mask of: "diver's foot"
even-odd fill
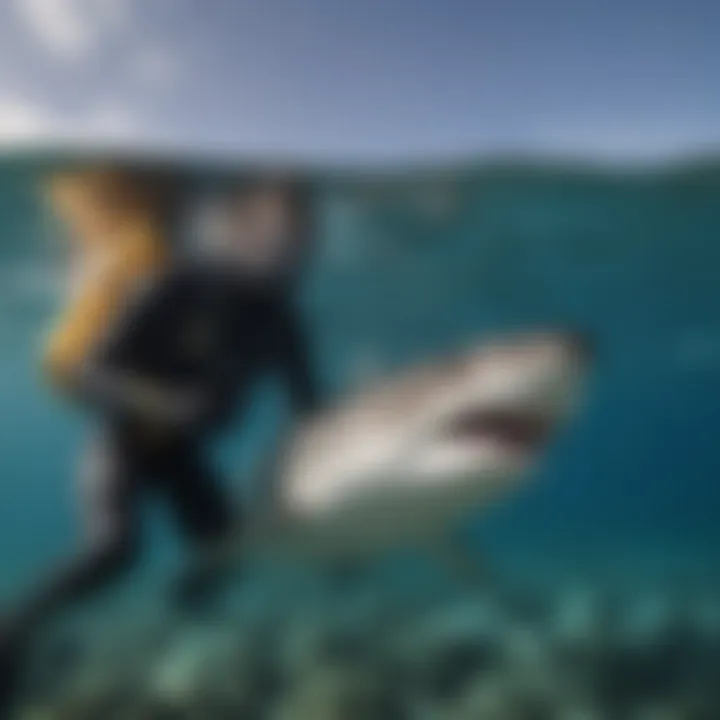
[[[0,661],[0,720],[9,720],[12,716],[17,704],[18,697],[21,678],[21,663],[14,659],[2,658]]]
[[[28,640],[27,633],[5,621],[0,621],[0,720],[6,720],[11,717],[19,696],[28,652]]]

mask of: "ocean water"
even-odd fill
[[[554,617],[583,612],[600,627],[608,597],[632,609],[663,606],[670,624],[675,612],[691,617],[704,642],[711,634],[708,618],[720,599],[720,454],[716,446],[720,417],[720,165],[621,170],[502,163],[441,170],[378,174],[328,173],[317,178],[322,240],[306,286],[306,308],[324,384],[338,394],[372,377],[509,330],[542,327],[579,329],[592,337],[598,353],[588,395],[577,420],[555,441],[526,489],[457,530],[458,537],[488,568],[488,587],[470,590],[414,557],[395,559],[349,600],[318,591],[302,603],[304,582],[290,570],[273,580],[248,573],[238,585],[236,610],[221,625],[224,642],[196,642],[196,656],[210,643],[228,666],[227,640],[258,626],[259,608],[307,608],[300,624],[306,627],[372,601],[397,613],[427,601],[415,637],[433,669],[449,661],[435,646],[422,649],[423,628],[454,607],[462,636],[472,638],[492,596],[495,607],[508,612],[510,591],[538,608],[552,599]],[[0,547],[2,554],[0,596],[7,603],[43,569],[72,548],[76,535],[73,481],[86,420],[50,394],[37,371],[42,335],[58,306],[63,266],[57,231],[37,193],[43,160],[8,158],[0,163],[0,218],[2,222],[0,277]],[[243,469],[266,446],[278,414],[276,394],[268,387],[245,420],[225,440],[222,450],[235,488],[241,492]],[[149,559],[141,580],[123,592],[137,607],[162,610],[161,580],[181,553],[163,511],[149,508]],[[473,682],[460,692],[387,712],[383,717],[541,717],[486,708],[489,680],[483,681],[478,660]],[[282,691],[284,717],[316,720],[382,716],[338,710],[326,696],[363,694],[347,677],[322,676],[321,690]],[[720,717],[717,693],[690,708],[690,701],[663,700],[661,694],[624,715],[602,707],[567,703],[543,717]],[[191,663],[181,672],[183,713],[210,681]],[[710,673],[707,689],[720,677],[720,638],[698,663]],[[117,610],[129,628],[140,612]],[[320,711],[304,695],[314,692],[325,699]],[[500,634],[508,624],[496,620],[491,629]],[[128,709],[117,717],[146,717]],[[191,717],[216,717],[206,708]],[[695,663],[698,644],[686,652]]]

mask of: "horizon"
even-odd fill
[[[680,150],[647,156],[614,155],[589,151],[566,151],[502,149],[459,152],[454,154],[440,153],[435,156],[409,154],[395,157],[313,156],[309,153],[260,153],[239,148],[228,150],[201,147],[164,145],[151,142],[118,143],[95,140],[91,142],[71,144],[63,140],[50,139],[6,142],[0,136],[0,162],[24,162],[48,165],[89,161],[168,165],[169,167],[191,165],[207,171],[233,169],[238,167],[303,172],[353,172],[401,175],[407,172],[444,172],[515,167],[530,170],[543,169],[573,172],[680,172],[720,167],[720,143],[712,147]]]

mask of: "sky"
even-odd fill
[[[720,42],[720,2],[713,0],[260,0],[2,0],[0,7],[0,144],[8,145],[65,142],[173,147],[208,152],[347,160],[456,157],[507,152],[559,153],[619,158],[651,158],[701,151],[720,145]]]

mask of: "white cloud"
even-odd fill
[[[129,0],[14,0],[15,8],[27,27],[44,47],[58,57],[69,60],[83,59],[102,42],[105,37],[126,27],[129,19]]]
[[[28,102],[17,99],[0,99],[0,141],[15,141],[36,138],[46,133],[49,129],[48,124],[49,119],[42,109]]]
[[[18,98],[0,98],[0,145],[8,146],[16,143],[35,142],[108,143],[124,141],[135,138],[142,134],[143,124],[131,108],[118,101],[111,99],[102,100],[80,112],[65,116],[61,116],[40,105]]]
[[[22,18],[39,41],[48,49],[64,57],[77,58],[85,55],[92,43],[92,29],[84,17],[78,4],[72,0],[16,0],[15,4]]]

